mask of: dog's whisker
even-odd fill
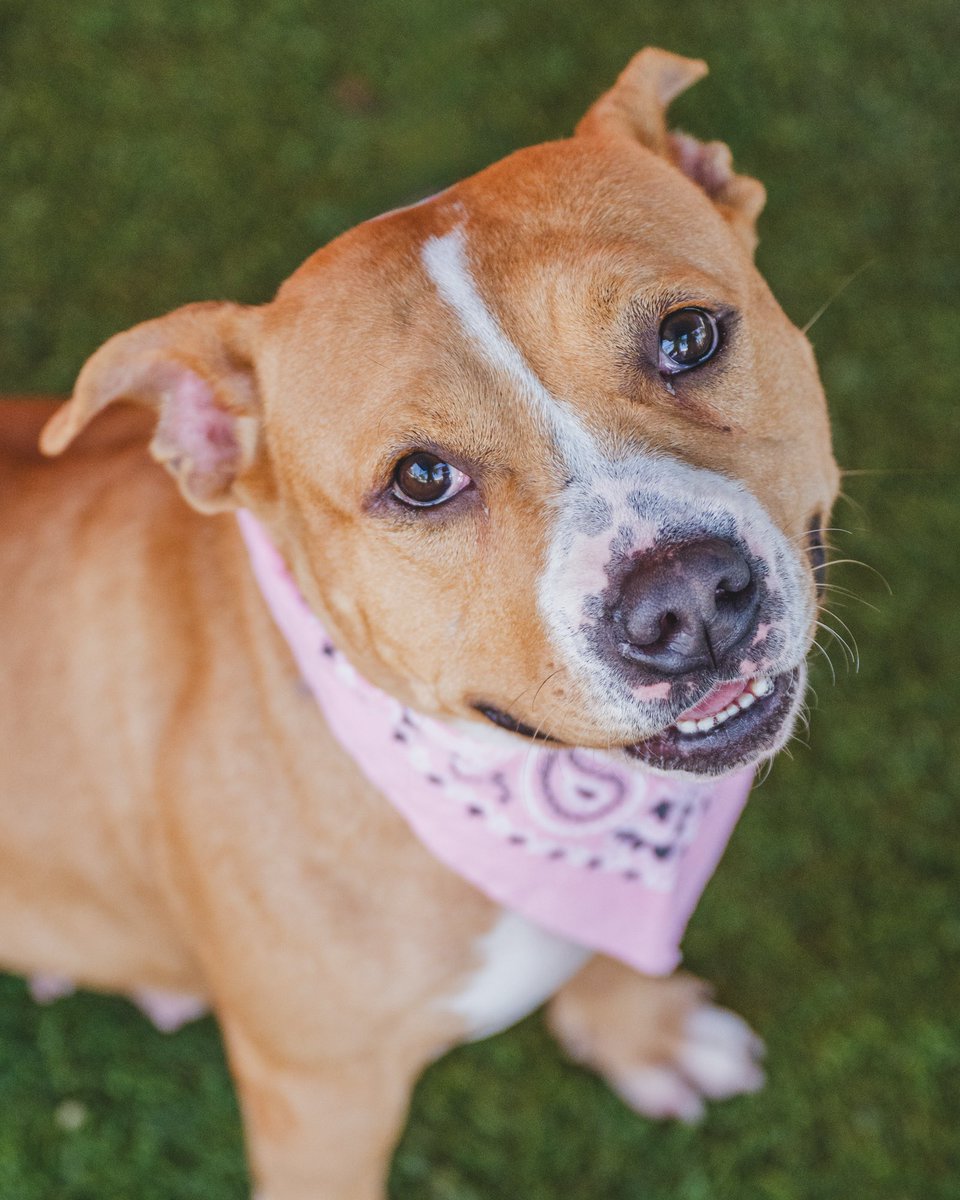
[[[855,635],[852,631],[847,623],[836,613],[828,609],[824,609],[824,612],[831,620],[835,620],[843,629],[849,639],[849,647],[854,658],[856,670],[859,671],[860,665],[860,655],[858,643]],[[832,630],[834,636],[839,637],[836,631]]]
[[[831,560],[827,565],[832,568],[843,565],[851,565],[858,566],[869,571],[877,576],[887,590],[889,595],[893,595],[892,589],[889,583],[880,571],[861,560],[850,558],[842,558],[844,559]]]
[[[824,608],[824,613],[832,619],[837,621],[842,627],[848,636],[859,661],[859,649],[856,636],[853,632],[848,624],[831,608]]]
[[[834,665],[826,649],[815,639],[813,639],[812,646],[818,650],[825,659],[830,670],[833,686],[836,686],[837,680]]]
[[[544,678],[538,686],[531,701],[531,711],[536,705],[537,699],[542,688],[553,678],[558,674],[567,670],[566,664],[561,666]],[[532,687],[532,683],[528,685],[515,695],[508,705],[507,711],[512,713],[514,707]]]
[[[828,582],[824,582],[819,585],[822,590],[833,592],[846,597],[865,606],[875,612],[881,612],[878,607],[849,589],[843,587],[839,585]]]
[[[849,504],[853,508],[858,511],[865,520],[869,520],[869,515],[865,506],[859,501],[842,490],[838,494],[838,498]]]
[[[804,750],[809,752],[811,748],[811,743],[808,734],[809,730],[807,729],[802,734],[798,731],[794,731],[784,748],[784,753],[785,751],[792,760],[793,756],[789,748],[795,744]]]
[[[855,537],[866,533],[866,529],[852,530],[840,527],[823,527],[815,530],[822,539],[826,534],[837,533],[846,536]],[[806,546],[813,531],[806,531],[802,533],[791,537],[791,541],[796,544],[802,546]],[[823,541],[824,546],[829,549],[836,549],[832,544],[825,540]]]
[[[536,689],[531,702],[531,709],[535,707],[541,691],[547,683],[558,675],[568,670],[565,664],[559,667],[545,678]]]
[[[839,297],[861,274],[876,262],[876,257],[867,260],[853,272],[844,279],[834,291],[801,328],[801,332],[806,335]]]
[[[758,790],[764,785],[772,770],[773,764],[772,758],[767,758],[759,765],[756,778],[754,784],[754,790]]]
[[[957,473],[955,469],[945,468],[866,468],[862,469],[845,469],[840,472],[845,477],[893,475],[897,476],[908,475],[933,476],[953,476]],[[844,499],[851,499],[843,493],[839,493]]]
[[[853,653],[849,645],[836,630],[826,623],[822,621],[817,622],[818,627],[830,636],[839,646],[843,655],[845,664],[851,665],[853,660]]]
[[[810,751],[811,747],[811,743],[809,737],[809,728],[807,725],[803,731],[796,730],[792,733],[785,746],[784,750],[792,760],[793,756],[789,749],[795,744],[800,747],[805,751]]]
[[[841,647],[846,660],[855,672],[859,671],[860,662],[858,653],[842,635],[834,628],[824,621],[818,619],[817,626],[833,637]],[[834,618],[839,621],[839,617]]]

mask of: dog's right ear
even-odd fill
[[[90,358],[81,371],[72,398],[55,413],[42,432],[40,446],[44,454],[55,455],[63,451],[96,414],[115,401],[125,400],[151,407],[157,414],[157,424],[150,446],[151,455],[173,475],[187,501],[200,511],[210,513],[238,507],[235,485],[252,468],[258,456],[260,406],[253,363],[253,341],[260,310],[227,303],[200,303],[186,306],[160,318],[148,321],[110,339]]]
[[[654,47],[648,47],[635,55],[612,87],[591,106],[576,128],[576,135],[633,140],[671,162],[707,193],[740,239],[751,252],[756,244],[756,221],[764,205],[766,192],[759,180],[735,173],[729,148],[719,141],[704,143],[691,136],[669,130],[666,118],[667,110],[673,99],[708,73],[707,64],[701,60],[688,59]]]
[[[578,124],[576,135],[612,135],[632,138],[664,157],[671,157],[665,113],[673,100],[709,72],[705,61],[685,58],[654,47],[648,47],[636,54],[621,73],[612,87],[593,104]]]

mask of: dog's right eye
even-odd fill
[[[400,502],[413,507],[433,507],[448,501],[471,484],[471,478],[453,466],[430,453],[421,451],[406,456],[398,462],[394,470],[392,489],[393,494]]]
[[[717,320],[712,313],[697,307],[685,307],[666,314],[661,324],[659,334],[659,368],[663,375],[675,375],[701,365],[714,356],[721,343],[720,330]]]

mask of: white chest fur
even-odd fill
[[[511,911],[503,911],[494,925],[478,942],[480,965],[460,992],[445,1002],[445,1006],[464,1019],[467,1040],[477,1040],[504,1030],[527,1015],[547,999],[582,967],[591,955],[591,951],[544,930]]]

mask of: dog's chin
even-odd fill
[[[804,666],[800,665],[780,674],[753,683],[750,693],[754,698],[747,707],[731,706],[727,716],[721,720],[679,721],[635,744],[622,747],[629,758],[657,772],[703,777],[723,775],[757,763],[772,756],[789,738],[803,697],[805,678]]]

